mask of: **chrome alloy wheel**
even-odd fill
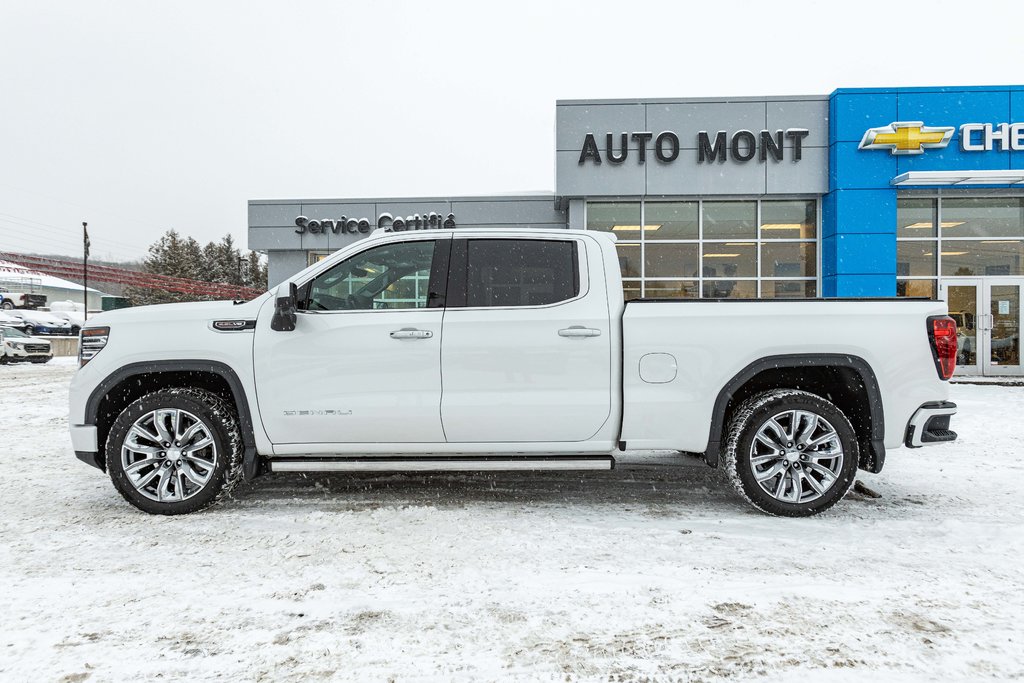
[[[775,499],[787,503],[806,503],[822,497],[837,481],[843,468],[844,452],[840,437],[829,422],[815,413],[799,410],[789,410],[775,415],[763,423],[757,431],[750,448],[750,467],[756,482],[767,493]]]
[[[180,409],[170,408],[151,411],[134,422],[128,432],[121,449],[121,464],[128,480],[137,491],[149,499],[160,502],[177,502],[185,500],[202,491],[213,475],[217,464],[218,454],[211,427],[193,414]]]

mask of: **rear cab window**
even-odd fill
[[[577,240],[507,239],[468,238],[453,241],[452,266],[448,287],[447,306],[452,307],[529,307],[550,305],[573,299],[580,294],[580,275]]]

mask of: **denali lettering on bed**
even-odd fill
[[[82,333],[80,367],[72,382],[69,429],[77,456],[105,470],[126,500],[148,513],[177,514],[195,511],[219,501],[241,480],[279,471],[579,470],[612,468],[616,449],[671,449],[702,455],[709,465],[725,469],[737,493],[765,513],[788,516],[810,516],[834,506],[851,487],[858,472],[880,472],[888,450],[953,441],[947,382],[955,365],[957,330],[942,301],[879,299],[835,300],[623,300],[614,236],[595,232],[444,228],[394,233],[382,229],[304,270],[261,297],[245,303],[198,303],[108,311],[92,319]]]

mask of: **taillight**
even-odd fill
[[[957,329],[955,320],[948,316],[932,316],[927,319],[928,330],[933,356],[939,376],[944,380],[949,380],[955,370],[957,351]]]
[[[87,363],[105,347],[109,338],[109,327],[101,327],[97,328],[85,328],[80,331],[79,354],[79,359],[80,367]]]

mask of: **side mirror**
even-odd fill
[[[275,331],[292,331],[296,328],[297,314],[297,286],[292,281],[279,286],[275,293],[275,310],[271,322],[271,329]]]

